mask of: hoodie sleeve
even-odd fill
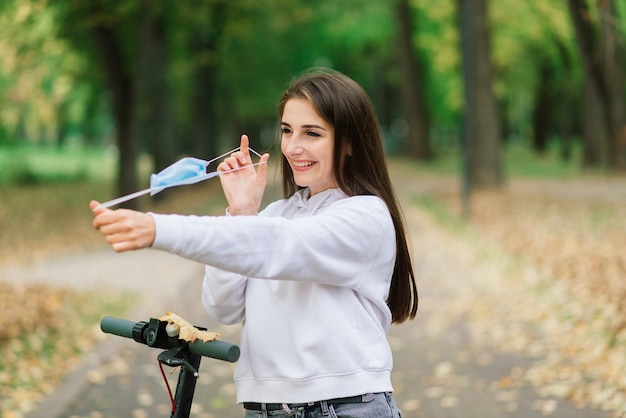
[[[214,318],[223,323],[229,325],[242,322],[245,317],[245,293],[247,282],[247,277],[236,274],[209,266],[205,266],[205,275],[202,287],[202,299],[203,305],[208,313]]]
[[[357,196],[338,201],[318,214],[290,219],[279,217],[249,216],[231,217],[206,217],[152,214],[156,225],[156,235],[153,248],[170,252],[225,271],[248,277],[284,280],[299,280],[357,288],[368,273],[373,263],[392,264],[395,257],[395,230],[389,213],[383,201],[373,196]]]

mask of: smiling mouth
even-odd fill
[[[312,161],[298,162],[293,161],[292,164],[294,167],[301,168],[305,168],[313,165],[316,163]]]

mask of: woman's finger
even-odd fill
[[[222,167],[221,171],[228,171],[239,167],[236,157],[232,156],[225,158],[224,160],[218,167],[219,170],[221,166]]]
[[[249,157],[249,139],[247,135],[243,134],[241,137],[240,144],[240,149],[243,153]]]
[[[240,151],[233,153],[233,156],[236,160],[239,167],[247,165],[249,162],[249,158],[244,152]]]
[[[217,170],[221,172],[228,171],[230,169],[228,165],[225,161],[223,161],[217,166]]]

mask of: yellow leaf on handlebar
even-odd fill
[[[194,342],[197,338],[205,342],[216,340],[220,333],[218,333],[200,330],[176,314],[168,311],[165,316],[159,318],[160,321],[166,321],[170,324],[176,325],[179,329],[179,334],[178,338],[190,342]]]

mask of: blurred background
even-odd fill
[[[402,154],[418,160],[430,160],[467,142],[474,182],[481,186],[499,184],[502,178],[501,149],[517,144],[540,155],[556,148],[564,160],[574,159],[581,168],[626,169],[626,140],[624,136],[624,2],[552,1],[378,1],[357,0],[304,2],[275,0],[263,2],[206,0],[193,2],[159,1],[83,1],[5,0],[1,4],[0,141],[3,182],[35,180],[49,169],[31,160],[40,151],[108,153],[115,161],[119,193],[136,190],[136,167],[139,156],[147,155],[157,171],[184,153],[207,157],[233,145],[244,131],[259,148],[268,148],[275,143],[276,101],[290,79],[309,67],[331,67],[350,75],[367,89],[378,112],[390,154]]]
[[[147,187],[148,177],[186,154],[206,159],[237,146],[241,134],[247,132],[256,151],[277,151],[276,102],[291,79],[310,67],[336,68],[359,82],[369,93],[381,123],[392,171],[403,181],[402,197],[431,215],[441,227],[472,243],[477,234],[507,254],[511,262],[534,266],[549,283],[558,280],[592,299],[581,299],[587,308],[563,315],[572,325],[594,317],[599,344],[618,358],[625,351],[626,312],[621,301],[626,294],[625,223],[626,122],[625,91],[626,2],[615,0],[384,0],[234,0],[91,0],[1,0],[0,5],[0,265],[0,305],[9,313],[0,322],[0,388],[5,390],[0,410],[27,410],[61,378],[58,365],[90,348],[69,346],[57,335],[70,316],[79,322],[72,327],[79,336],[88,333],[103,311],[125,313],[134,302],[133,292],[91,293],[9,279],[8,271],[69,250],[88,250],[101,243],[90,228],[89,199],[105,200]],[[163,193],[160,199],[130,201],[127,206],[193,213],[223,210],[218,187],[209,184]],[[624,377],[611,375],[612,395],[624,397]],[[26,358],[37,373],[24,373],[17,360]]]

